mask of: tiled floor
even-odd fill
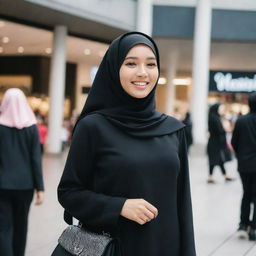
[[[235,181],[226,184],[217,167],[214,173],[217,183],[210,185],[206,183],[207,173],[207,160],[202,151],[196,148],[192,148],[190,158],[190,170],[192,195],[197,252],[197,256],[256,256],[256,243],[243,240],[239,240],[236,236],[236,230],[239,219],[239,211],[241,195],[241,184],[236,169],[236,164],[235,160],[226,164],[228,172],[232,177],[236,177]],[[26,256],[50,256],[57,242],[57,238],[66,225],[62,219],[63,211],[57,202],[56,195],[56,187],[62,172],[65,159],[65,153],[62,157],[45,156],[43,162],[45,183],[46,187],[45,202],[42,206],[32,206],[30,216],[28,239]]]

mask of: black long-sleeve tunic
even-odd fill
[[[41,162],[41,154],[38,131],[36,125],[34,125],[20,129],[8,127],[9,126],[0,125],[0,189],[21,190],[35,189],[38,190],[44,190],[44,186],[43,182]]]
[[[244,116],[241,116],[236,122],[232,137],[232,145],[235,151],[238,162],[238,171],[240,172],[251,173],[256,173],[256,114],[255,112],[251,112]]]
[[[209,160],[209,164],[212,165],[219,165],[231,160],[231,157],[229,149],[227,147],[226,137],[226,133],[224,129],[219,116],[215,115],[210,115],[209,118],[208,123],[208,127],[210,135],[207,146],[207,152]]]
[[[107,231],[120,238],[124,256],[195,256],[195,252],[188,168],[184,130],[182,129],[171,134],[157,137],[141,138],[131,136],[112,124],[100,114],[92,114],[82,119],[77,126],[62,178],[58,188],[59,201],[66,210],[86,226],[94,230],[102,230]],[[140,225],[119,215],[126,199],[143,198],[156,207],[159,212],[157,218],[144,225]]]

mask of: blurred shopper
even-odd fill
[[[246,115],[239,117],[235,125],[232,138],[232,145],[235,151],[238,162],[238,171],[239,171],[243,187],[243,195],[241,205],[241,209],[239,229],[238,228],[239,234],[243,239],[247,235],[247,231],[249,231],[249,239],[255,241],[256,239],[256,232],[255,234],[256,226],[256,93],[254,93],[249,96],[249,102],[250,112]],[[250,216],[252,217],[250,221]]]
[[[40,141],[41,153],[44,153],[44,147],[46,142],[46,138],[48,133],[48,129],[46,124],[45,122],[45,118],[41,116],[37,116],[37,126],[39,134]]]
[[[68,127],[68,123],[67,120],[64,120],[62,124],[61,131],[60,135],[62,144],[62,153],[65,150],[68,145],[69,136],[69,132],[70,132]]]
[[[18,89],[8,89],[4,95],[1,106],[0,125],[0,256],[24,256],[27,234],[28,214],[35,189],[36,195],[35,205],[40,205],[43,201],[43,192],[44,188],[43,184],[41,166],[41,157],[39,139],[36,123],[36,119],[22,91]]]
[[[214,179],[213,178],[213,170],[215,166],[219,166],[226,181],[232,181],[233,179],[228,176],[225,169],[224,164],[226,162],[231,160],[231,153],[227,145],[226,133],[223,127],[220,116],[219,111],[220,104],[218,103],[212,105],[209,110],[208,121],[209,138],[207,146],[207,151],[209,163],[209,176],[207,182],[210,183],[215,183]]]
[[[192,123],[191,119],[190,114],[191,113],[187,112],[184,119],[183,118],[183,123],[186,125],[185,130],[185,132],[187,144],[188,152],[190,147],[193,143],[192,127]]]
[[[155,111],[155,92],[160,70],[158,49],[153,40],[148,36],[138,32],[131,32],[121,36],[112,42],[101,63],[87,100],[74,131],[71,147],[65,167],[58,189],[58,198],[67,213],[75,217],[89,229],[99,232],[103,230],[118,238],[123,251],[123,256],[196,256],[195,252],[187,154],[184,126],[180,121]],[[53,255],[64,255],[58,247]]]

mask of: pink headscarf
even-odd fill
[[[20,89],[16,88],[11,88],[6,91],[2,100],[2,103],[0,109],[1,112],[0,117],[0,124],[5,126],[12,127],[19,129],[30,126],[37,123],[36,120],[35,116],[33,112],[28,103],[24,94]]]

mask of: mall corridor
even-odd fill
[[[217,182],[215,185],[206,183],[207,173],[207,158],[196,148],[192,148],[190,158],[190,174],[191,178],[192,194],[197,252],[198,256],[256,256],[256,243],[238,239],[236,235],[236,230],[238,222],[240,200],[241,196],[241,184],[236,169],[236,161],[234,160],[226,164],[228,172],[231,176],[236,178],[235,182],[226,183],[220,174],[220,171],[216,169],[214,173]],[[66,225],[62,219],[63,211],[56,199],[56,187],[62,172],[65,161],[66,153],[61,156],[45,156],[43,160],[44,174],[46,190],[45,198],[45,202],[42,206],[36,207],[33,204],[30,214],[30,220],[26,256],[49,256],[57,242],[57,238]]]

